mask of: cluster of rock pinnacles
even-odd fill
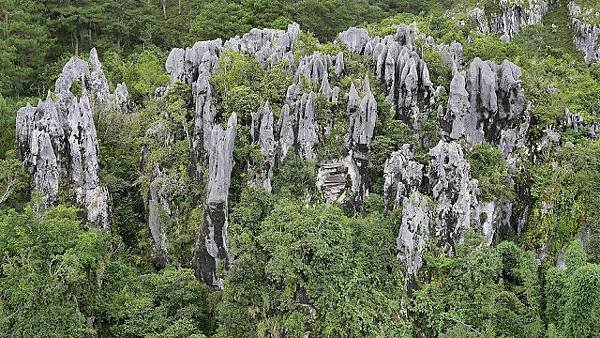
[[[509,165],[509,174],[517,172],[523,155],[560,143],[560,133],[549,128],[533,146],[527,142],[530,117],[525,101],[520,69],[508,60],[498,64],[476,58],[468,65],[463,64],[462,46],[457,41],[449,45],[438,44],[429,36],[424,41],[439,50],[443,61],[453,68],[453,74],[447,102],[439,102],[443,89],[432,82],[427,64],[414,47],[418,34],[414,25],[399,25],[396,34],[372,38],[365,29],[351,28],[339,34],[337,41],[351,53],[363,56],[371,64],[373,73],[394,109],[395,117],[418,131],[425,120],[433,118],[439,122],[443,138],[428,152],[428,162],[416,159],[413,145],[407,144],[390,156],[384,167],[384,197],[386,210],[401,208],[403,217],[397,240],[398,257],[404,268],[407,283],[417,276],[426,246],[433,241],[451,253],[466,231],[480,232],[491,245],[498,231],[511,226],[521,229],[525,220],[524,212],[504,197],[483,201],[478,198],[478,181],[471,176],[464,148],[487,142],[500,150]],[[194,267],[199,278],[211,286],[223,287],[223,274],[232,258],[228,245],[228,198],[232,172],[237,120],[236,113],[231,113],[225,128],[216,122],[216,109],[212,101],[211,77],[219,68],[219,57],[226,49],[253,56],[267,69],[285,61],[295,78],[287,91],[284,105],[276,122],[268,101],[252,116],[251,140],[259,146],[267,164],[253,169],[249,185],[271,191],[273,174],[292,148],[305,160],[317,160],[316,147],[332,128],[318,125],[317,97],[321,96],[333,104],[346,101],[348,128],[340,157],[320,162],[317,184],[327,202],[352,205],[356,211],[369,193],[369,149],[374,136],[378,107],[369,77],[354,79],[347,94],[331,82],[346,76],[343,51],[334,56],[317,52],[294,60],[294,53],[301,27],[292,23],[287,30],[256,29],[222,43],[221,39],[197,42],[190,48],[172,50],[165,64],[173,85],[177,80],[187,85],[193,96],[195,112],[190,142],[196,174],[200,179],[204,170],[208,171],[204,215],[196,245]],[[104,229],[110,227],[110,200],[108,190],[101,186],[98,175],[98,142],[93,116],[112,109],[124,114],[132,113],[126,85],[120,83],[112,94],[94,48],[89,63],[75,56],[65,65],[52,93],[35,107],[25,106],[17,114],[17,138],[20,154],[37,190],[43,195],[45,207],[54,204],[61,189],[74,189],[77,203],[87,211],[88,225]],[[172,207],[164,188],[169,182],[162,169],[157,166],[152,169],[152,179],[147,197],[148,223],[153,241],[153,253],[160,266],[169,262],[168,235],[160,215]],[[486,23],[476,11],[470,14],[483,30],[502,31],[511,38],[524,25],[538,23],[548,6],[544,1],[534,8],[505,10],[501,19]],[[153,125],[146,134],[152,138],[168,138],[163,125]],[[579,128],[580,116],[571,116],[570,123]],[[580,29],[597,36],[597,27]],[[305,79],[312,84],[308,89],[301,84]],[[586,56],[595,57],[586,46]]]

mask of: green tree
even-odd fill
[[[463,244],[457,245],[455,257],[433,252],[426,255],[425,265],[427,270],[422,272],[431,278],[430,282],[421,285],[415,293],[411,306],[417,334],[456,336],[457,332],[469,332],[471,336],[498,336],[527,337],[538,336],[542,330],[539,295],[536,267],[533,255],[524,251],[511,242],[503,242],[496,248],[487,247],[480,236],[469,235]]]

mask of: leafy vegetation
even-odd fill
[[[600,63],[587,65],[574,45],[565,2],[557,2],[544,17],[544,24],[526,27],[507,44],[493,34],[480,34],[460,11],[482,4],[488,16],[498,10],[497,1],[328,0],[152,1],[126,0],[0,0],[0,225],[0,336],[39,337],[283,337],[423,336],[466,337],[593,337],[600,329],[600,141],[590,138],[587,128],[558,130],[566,110],[582,116],[587,123],[597,122],[600,109]],[[416,50],[427,63],[433,83],[442,87],[437,101],[444,110],[452,71],[438,50],[425,42],[428,35],[438,43],[462,42],[467,65],[475,56],[498,63],[508,59],[520,66],[531,117],[531,143],[551,126],[562,133],[563,147],[530,148],[510,183],[511,164],[496,147],[484,142],[465,152],[482,201],[504,198],[515,200],[524,216],[502,231],[519,235],[489,247],[481,237],[469,233],[453,252],[429,244],[419,276],[408,288],[395,252],[403,210],[385,211],[383,196],[383,167],[391,153],[410,143],[417,160],[425,164],[430,160],[428,152],[444,136],[434,115],[417,130],[396,119],[394,110],[373,73],[372,59],[344,53],[345,69],[341,78],[331,76],[331,85],[341,88],[340,100],[333,104],[319,95],[316,103],[318,128],[333,127],[319,142],[316,161],[306,161],[292,149],[274,171],[271,193],[249,186],[249,169],[264,164],[264,156],[249,135],[252,116],[267,101],[277,121],[295,65],[282,63],[266,70],[254,57],[229,51],[220,54],[220,68],[211,78],[217,122],[223,124],[234,111],[238,120],[229,203],[229,245],[235,259],[225,277],[223,290],[211,289],[197,279],[192,269],[199,226],[203,223],[206,173],[193,165],[191,133],[194,127],[194,101],[186,84],[173,83],[165,97],[157,98],[155,89],[170,84],[163,65],[171,47],[191,46],[195,41],[243,35],[253,27],[285,29],[293,21],[302,26],[294,56],[297,60],[316,51],[333,56],[346,48],[331,41],[348,26],[365,26],[372,36],[395,34],[398,23],[417,24]],[[93,46],[98,48],[110,86],[125,81],[135,105],[128,115],[112,111],[94,115],[99,144],[101,184],[109,189],[111,198],[111,231],[91,230],[69,197],[44,210],[19,157],[15,136],[16,109],[45,97],[71,54],[84,55]],[[319,162],[341,158],[348,124],[346,96],[352,83],[358,84],[367,76],[378,105],[375,133],[368,153],[369,194],[360,213],[349,215],[336,205],[326,205],[315,184]],[[147,207],[150,190],[158,175],[168,183],[164,190],[174,208],[159,215],[168,237],[169,261],[160,269],[153,259]],[[596,8],[596,1],[577,0],[583,7]],[[79,80],[72,91],[84,90]],[[75,195],[67,189],[60,194]]]

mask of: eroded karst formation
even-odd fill
[[[382,117],[402,122],[418,136],[429,120],[439,125],[439,137],[426,150],[418,140],[385,154],[383,170],[383,198],[386,211],[401,210],[402,217],[397,237],[397,257],[404,269],[406,286],[415,281],[423,264],[423,254],[432,243],[452,254],[467,232],[480,233],[491,246],[509,227],[521,231],[528,211],[506,196],[482,197],[479,180],[475,178],[466,155],[475,147],[485,143],[497,149],[508,164],[507,186],[516,193],[524,191],[515,178],[526,155],[535,159],[542,151],[560,146],[561,132],[568,129],[587,130],[590,136],[596,137],[598,126],[568,111],[556,125],[546,128],[536,140],[530,136],[531,106],[527,103],[519,66],[507,60],[497,63],[476,58],[466,61],[461,43],[439,44],[431,37],[422,36],[415,25],[399,24],[395,33],[384,37],[370,36],[366,29],[352,28],[338,34],[335,56],[316,51],[294,59],[300,32],[298,24],[290,24],[287,30],[255,29],[224,42],[220,40],[201,41],[188,48],[173,48],[164,64],[171,84],[157,89],[156,99],[161,100],[178,85],[192,93],[193,113],[189,120],[191,129],[177,135],[162,119],[152,123],[146,130],[140,166],[147,180],[144,199],[155,264],[161,269],[174,260],[171,244],[172,226],[181,226],[183,214],[199,210],[202,216],[194,220],[193,262],[176,262],[194,267],[197,276],[209,285],[223,289],[223,276],[234,259],[228,243],[229,193],[233,170],[247,170],[247,185],[272,193],[275,173],[292,151],[316,166],[318,195],[306,197],[341,204],[348,213],[359,214],[373,186],[372,149]],[[87,210],[87,220],[96,227],[108,228],[110,218],[110,197],[99,178],[98,142],[93,116],[113,110],[125,114],[133,109],[125,84],[118,84],[112,94],[96,52],[92,50],[89,63],[75,56],[66,64],[52,92],[35,107],[27,106],[20,109],[17,118],[17,138],[22,159],[47,206],[57,202],[61,191],[72,189],[77,202]],[[215,105],[211,80],[220,69],[220,57],[227,52],[237,52],[255,58],[266,70],[284,61],[291,81],[279,107],[263,101],[249,123],[237,118],[236,112],[220,112]],[[540,22],[549,5],[546,1],[531,1],[525,4],[508,1],[500,1],[500,10],[489,22],[482,8],[469,13],[481,31],[499,32],[509,40],[525,26]],[[189,143],[189,179],[171,175],[165,166],[150,160],[155,149],[173,147],[179,140]],[[598,57],[597,43],[598,27],[583,22],[580,8],[573,2],[569,5],[576,45],[591,60]],[[449,89],[434,83],[418,41],[440,52],[441,62],[450,68],[452,74]],[[260,150],[263,161],[234,162],[234,149],[240,129],[246,133],[250,142]],[[319,150],[341,121],[345,122],[337,154],[324,156]],[[354,79],[348,67],[356,56],[366,64],[367,71]],[[181,196],[194,196],[194,205],[180,205]],[[342,115],[331,117],[321,111],[324,105]],[[381,110],[383,105],[391,107],[390,113]]]
[[[476,25],[481,33],[495,33],[502,34],[501,40],[505,41],[509,41],[525,27],[542,23],[543,15],[547,12],[552,4],[553,0],[529,0],[525,1],[505,0],[501,0],[497,3],[498,9],[494,8],[492,14],[488,17],[486,14],[486,8],[478,7],[473,8],[468,12],[468,16]]]
[[[573,32],[573,38],[576,48],[580,50],[584,55],[585,61],[589,63],[600,59],[600,25],[593,22],[597,22],[600,17],[600,12],[584,8],[578,5],[576,1],[570,1],[568,6],[571,22],[571,28]]]
[[[87,210],[87,219],[93,226],[107,229],[110,223],[109,210],[109,195],[107,189],[101,186],[98,174],[98,141],[93,116],[94,112],[103,113],[112,107],[121,112],[127,112],[129,106],[127,89],[124,84],[120,84],[112,95],[95,49],[91,49],[89,63],[77,57],[72,57],[65,65],[55,84],[54,92],[49,92],[45,100],[40,100],[37,107],[27,106],[20,109],[17,114],[17,139],[19,152],[25,166],[31,175],[36,189],[42,194],[45,206],[50,206],[59,200],[59,194],[74,195],[77,203]]]

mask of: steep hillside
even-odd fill
[[[599,9],[594,1],[465,1],[430,3],[351,1],[347,16],[326,16],[334,2],[286,4],[276,28],[250,28],[250,24],[276,7],[243,18],[247,32],[227,28],[240,20],[240,8],[253,8],[249,2],[209,2],[198,15],[211,6],[240,6],[220,17],[221,23],[195,22],[188,34],[208,38],[164,51],[147,47],[124,62],[119,53],[103,53],[104,40],[88,54],[69,57],[58,75],[39,73],[52,88],[35,103],[0,97],[0,108],[11,112],[10,134],[3,135],[0,168],[0,327],[7,336],[313,337],[548,336],[593,337],[600,329],[600,112]],[[358,22],[350,13],[368,13]],[[363,26],[340,29],[341,23]],[[404,3],[413,13],[399,12]],[[287,19],[299,17],[302,25]]]

